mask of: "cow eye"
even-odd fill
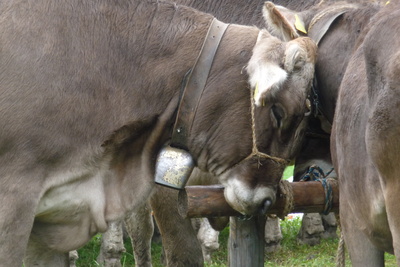
[[[294,65],[293,71],[298,71],[302,69],[305,64],[305,61],[301,58],[299,59],[298,59]]]
[[[273,105],[271,108],[271,113],[276,127],[279,128],[282,126],[282,121],[284,117],[284,113],[283,108],[277,105]]]
[[[307,98],[306,101],[305,106],[306,104],[306,111],[304,115],[307,116],[309,116],[311,114],[312,108],[311,102],[310,99]]]

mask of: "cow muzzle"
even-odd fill
[[[276,192],[275,188],[266,186],[260,186],[256,188],[250,188],[240,181],[235,179],[234,181],[229,181],[225,186],[224,194],[226,200],[230,206],[239,212],[244,215],[265,215],[269,209],[276,200]]]

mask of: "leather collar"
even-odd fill
[[[182,97],[180,101],[171,140],[171,146],[183,149],[188,151],[188,138],[199,103],[201,97],[205,87],[206,83],[215,55],[226,29],[230,25],[219,21],[214,18],[210,26],[199,55],[193,68],[186,80],[186,84],[183,90]]]

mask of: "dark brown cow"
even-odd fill
[[[394,253],[397,259],[397,264],[400,265],[400,238],[399,187],[400,133],[400,28],[398,24],[400,17],[400,4],[396,1],[392,1],[373,18],[365,38],[349,62],[339,93],[332,134],[332,156],[339,175],[340,187],[340,209],[341,223],[346,244],[349,251],[353,266],[384,266],[384,252]]]
[[[0,73],[2,128],[1,134],[0,227],[0,257],[4,266],[20,266],[25,253],[25,265],[62,266],[68,264],[67,252],[85,244],[96,232],[106,231],[108,222],[120,219],[127,212],[147,199],[153,187],[155,159],[160,148],[169,139],[180,94],[180,84],[185,74],[194,65],[213,17],[185,7],[159,1],[136,0],[128,1],[67,1],[3,1],[0,7],[1,65]],[[188,148],[198,167],[217,176],[226,189],[226,198],[233,207],[244,214],[251,214],[266,210],[274,200],[275,192],[285,164],[261,154],[254,154],[253,139],[259,151],[285,159],[293,158],[304,131],[307,110],[306,101],[314,70],[316,44],[306,38],[284,43],[255,27],[230,25],[224,35],[218,49],[188,137]]]

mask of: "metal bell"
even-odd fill
[[[177,189],[183,189],[187,182],[194,167],[194,162],[192,157],[190,153],[185,150],[169,146],[164,146],[166,147],[162,148],[157,158],[155,176],[155,182],[161,185],[166,186]]]

